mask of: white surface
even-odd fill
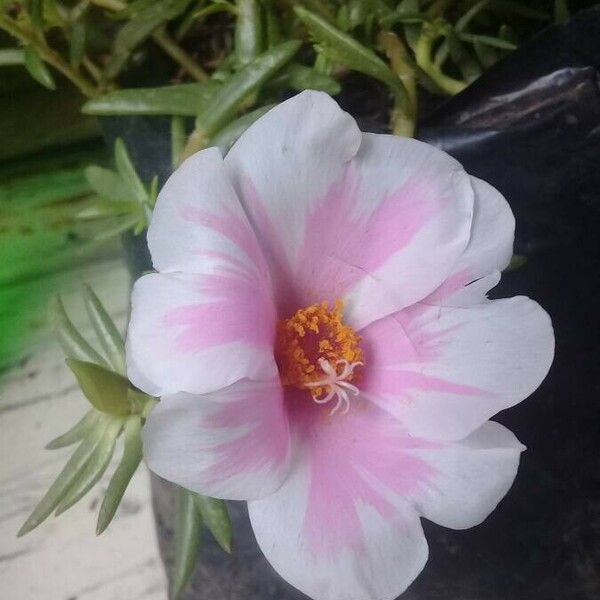
[[[159,557],[150,502],[149,481],[145,467],[140,469],[132,481],[114,521],[103,535],[96,538],[95,527],[99,502],[113,468],[109,467],[103,480],[85,498],[59,518],[52,517],[33,532],[18,540],[15,533],[56,476],[75,447],[52,451],[44,450],[45,444],[68,429],[83,415],[88,406],[66,366],[62,352],[56,343],[39,348],[30,359],[0,380],[0,598],[14,600],[163,600],[167,597],[164,571]],[[120,260],[109,260],[83,268],[80,276],[73,279],[90,283],[121,327],[125,324],[129,294],[129,278]],[[65,304],[77,323],[85,323],[80,290],[75,287],[65,291]],[[115,454],[114,463],[120,456],[120,445]]]

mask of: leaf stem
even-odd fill
[[[84,77],[79,71],[75,69],[66,61],[58,53],[48,46],[43,36],[38,34],[34,31],[29,31],[20,26],[12,19],[4,15],[0,15],[0,27],[25,45],[33,47],[44,61],[51,65],[73,83],[85,96],[90,98],[98,95],[99,90]]]
[[[161,27],[152,34],[152,38],[163,51],[167,54],[185,70],[190,75],[198,81],[206,81],[210,78],[200,65],[195,62],[175,41],[167,32],[165,27]]]

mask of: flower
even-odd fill
[[[516,475],[522,445],[510,431],[488,418],[528,397],[546,376],[554,354],[553,330],[547,314],[528,297],[488,301],[486,293],[496,285],[511,256],[515,220],[505,199],[488,184],[467,174],[455,160],[435,148],[415,140],[360,132],[354,120],[324,93],[304,92],[274,108],[246,131],[224,159],[214,147],[193,155],[171,177],[160,194],[148,233],[148,243],[156,271],[135,283],[127,345],[128,374],[136,386],[162,399],[144,426],[144,452],[149,467],[161,476],[191,490],[218,498],[247,500],[253,530],[264,555],[287,581],[316,600],[388,600],[403,592],[425,566],[428,552],[420,517],[460,530],[481,523],[508,491]]]

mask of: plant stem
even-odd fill
[[[439,34],[432,28],[424,24],[416,45],[415,52],[415,56],[417,64],[439,87],[442,90],[450,95],[454,95],[462,91],[468,85],[463,81],[458,80],[444,74],[439,66],[432,61],[431,56],[433,45]]]
[[[413,66],[408,59],[408,51],[398,36],[392,32],[384,31],[378,36],[378,40],[390,61],[391,70],[398,76],[406,90],[407,102],[403,103],[396,101],[391,117],[391,122],[393,133],[400,136],[413,137],[414,133],[418,107],[417,96],[416,78]]]
[[[152,38],[161,48],[168,55],[193,77],[198,81],[207,81],[209,78],[206,72],[171,38],[163,26],[152,34]]]
[[[35,32],[24,29],[18,25],[15,21],[4,15],[0,15],[0,27],[25,45],[33,47],[38,53],[42,59],[60,72],[68,79],[86,96],[91,98],[98,94],[98,89],[89,82],[79,71],[75,69],[66,61],[58,53],[48,46],[44,38]]]

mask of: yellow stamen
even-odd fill
[[[359,346],[360,338],[353,329],[343,322],[343,301],[337,300],[333,308],[329,308],[328,302],[314,304],[299,310],[289,318],[278,322],[275,350],[282,384],[305,389],[310,388],[312,395],[317,398],[328,391],[323,388],[317,388],[306,385],[323,380],[323,371],[318,361],[324,360],[333,365],[345,360],[350,364],[363,362],[363,352]],[[347,381],[352,380],[354,374],[352,373],[347,377]]]

